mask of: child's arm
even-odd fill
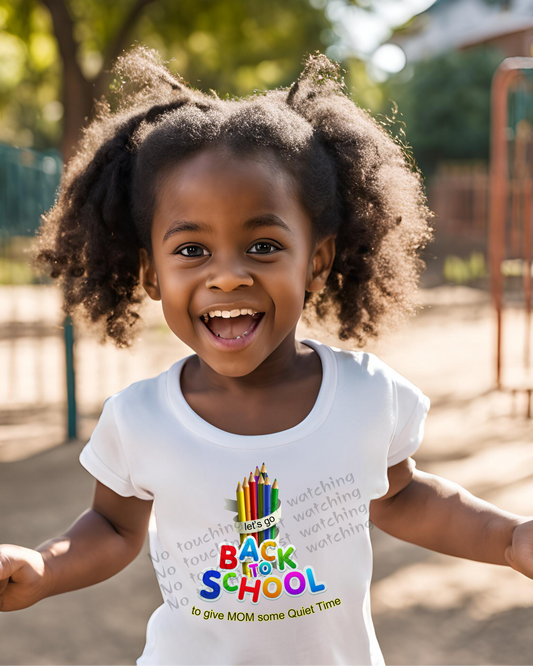
[[[410,458],[388,468],[389,489],[386,495],[370,502],[370,518],[375,525],[392,536],[437,552],[482,562],[511,566],[525,575],[533,579],[533,517],[525,517],[502,510],[494,505],[475,496],[458,484],[441,477],[418,470],[414,461]],[[522,526],[515,532],[518,525]]]
[[[18,610],[29,606],[44,598],[96,584],[117,574],[136,558],[144,543],[153,502],[133,497],[123,497],[97,481],[92,507],[83,513],[64,535],[50,539],[33,549],[7,544],[0,545],[0,611]]]

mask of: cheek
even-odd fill
[[[159,282],[161,295],[162,307],[165,318],[170,327],[174,332],[189,330],[191,326],[190,313],[189,315],[190,298],[193,288],[191,277],[187,275],[187,271],[162,270],[159,275]]]
[[[307,265],[306,257],[302,257],[295,258],[294,255],[291,259],[285,262],[279,271],[273,271],[268,280],[268,289],[276,309],[276,319],[283,319],[291,322],[301,314],[305,293],[305,289]]]

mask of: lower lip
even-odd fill
[[[216,336],[202,321],[201,323],[203,328],[207,334],[211,343],[218,349],[225,351],[239,351],[249,346],[254,339],[265,315],[265,314],[259,319],[254,321],[251,329],[247,335],[238,339],[229,339]]]

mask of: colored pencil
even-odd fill
[[[264,482],[261,474],[258,483],[258,518],[262,518],[264,515],[263,508],[264,490],[263,492]],[[264,540],[264,531],[260,531],[258,535],[258,544],[260,545]]]
[[[262,478],[264,483],[264,476],[258,468],[256,468],[258,472],[258,481],[256,482],[259,482],[259,478]],[[257,488],[257,489],[259,493],[259,488]],[[264,466],[264,462],[263,465],[261,466]],[[259,494],[258,497],[259,499]]]
[[[256,489],[256,504],[258,507],[258,483],[261,475],[257,465],[254,474],[254,478],[256,482],[255,491]]]
[[[246,477],[244,477],[243,486],[245,505],[245,513],[247,521],[251,520],[251,509],[250,492],[250,488]]]
[[[246,512],[245,505],[244,492],[241,486],[241,482],[238,482],[237,490],[236,492],[237,496],[238,514],[239,522],[244,522],[246,519]],[[244,574],[250,577],[249,569],[247,563],[243,561],[242,565]],[[245,537],[244,533],[240,533],[240,540],[241,546],[244,541],[246,537]]]
[[[253,474],[251,471],[249,479],[250,495],[251,520],[257,519],[257,501],[256,482]],[[255,539],[258,545],[258,536],[257,532],[252,532]]]
[[[277,511],[278,506],[278,496],[279,490],[277,480],[276,478],[272,486],[271,495],[271,512]],[[271,539],[275,539],[276,535],[275,534],[276,529],[276,525],[270,528],[270,537]]]
[[[264,486],[264,513],[267,517],[271,512],[271,487],[269,479],[267,474]],[[265,539],[270,539],[271,527],[269,527],[265,532]]]
[[[267,473],[265,463],[263,462],[259,473],[261,478],[263,479],[263,484],[265,481]],[[264,488],[260,489],[263,491],[263,499],[264,497]],[[263,513],[263,517],[265,515],[264,511]],[[263,533],[263,539],[265,535]]]

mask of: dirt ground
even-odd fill
[[[365,346],[421,388],[431,399],[424,440],[414,458],[419,469],[456,481],[476,495],[508,511],[533,517],[533,419],[526,419],[526,394],[495,391],[495,317],[485,292],[468,288],[443,286],[419,292],[424,308],[419,315],[379,342]],[[414,664],[533,664],[533,581],[504,566],[474,562],[435,553],[395,539],[376,528],[371,531],[374,548],[372,611],[377,634],[387,665]],[[109,370],[111,384],[104,386],[93,368],[79,372],[78,383],[85,386],[79,441],[57,446],[62,431],[49,408],[34,416],[30,430],[20,430],[5,414],[25,408],[19,398],[11,405],[0,405],[0,486],[0,541],[34,547],[51,536],[63,533],[90,504],[94,482],[78,462],[78,455],[94,424],[100,398],[141,377],[154,375],[190,351],[156,329],[145,336],[151,352],[127,357],[128,352],[112,352],[98,363]],[[0,615],[0,664],[133,664],[143,650],[146,622],[162,598],[149,560],[147,540],[141,554],[124,572],[96,586],[48,599],[29,609]],[[524,313],[511,307],[504,316],[505,382],[509,385],[533,385],[533,380],[519,371],[524,337]],[[323,332],[299,326],[298,338],[311,337],[339,347],[352,347]],[[83,341],[88,356],[94,342]],[[47,391],[56,391],[48,377]],[[118,353],[128,361],[115,361]],[[20,394],[28,396],[28,386]]]

